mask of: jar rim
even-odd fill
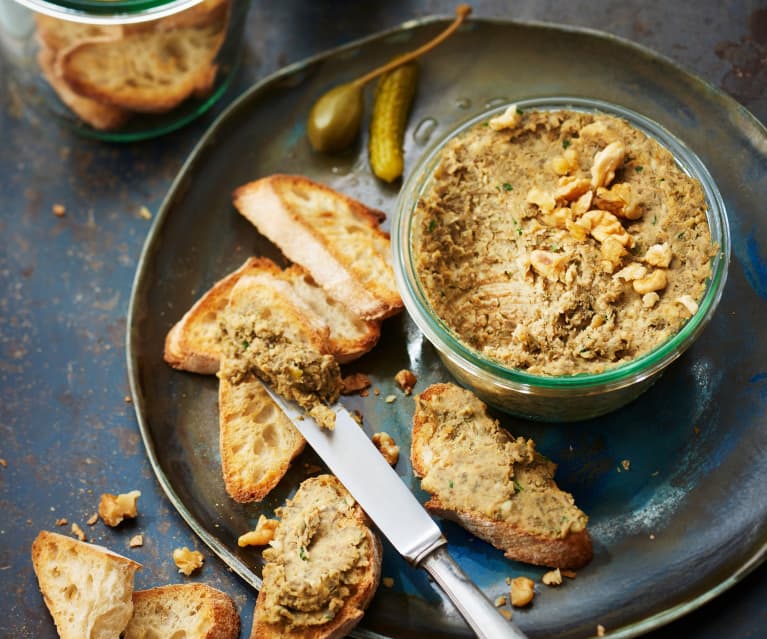
[[[118,0],[107,2],[100,0],[15,0],[20,4],[36,12],[60,19],[76,22],[101,25],[137,23],[155,20],[175,14],[199,4],[204,0]]]

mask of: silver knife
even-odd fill
[[[379,529],[401,555],[414,565],[425,570],[446,594],[478,637],[482,639],[526,639],[525,635],[510,621],[506,620],[475,584],[467,577],[445,549],[447,541],[434,521],[389,464],[385,460],[357,422],[343,406],[337,404],[332,407],[336,415],[335,429],[331,431],[321,427],[296,404],[286,400],[264,384],[267,391],[275,402],[291,420],[317,454],[347,489]]]

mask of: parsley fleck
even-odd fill
[[[517,492],[521,492],[524,490],[520,483],[515,479],[513,481],[516,493]]]
[[[449,484],[448,482],[449,488],[451,488],[451,490],[454,486],[454,484],[453,480],[449,480]]]
[[[307,559],[306,551],[305,547],[301,546],[299,551],[299,555],[301,560],[306,561]]]
[[[684,232],[680,232],[677,236],[677,239],[683,239],[684,237]]]
[[[489,127],[489,121],[484,121],[486,122],[483,122],[482,126],[485,127]]]
[[[560,247],[555,244],[552,244],[549,248],[549,250],[556,253],[557,252],[560,250]]]
[[[513,190],[513,186],[510,183],[506,182],[502,184],[502,186],[505,191],[509,191]]]
[[[636,172],[640,173],[643,171],[644,167],[640,165],[638,166],[636,166],[635,169]]]
[[[429,222],[427,230],[431,233],[435,228],[436,226],[436,221],[435,219],[431,219]]]
[[[512,273],[510,271],[506,270],[505,269],[504,273],[508,279],[511,279],[512,277]]]
[[[242,345],[243,350],[247,350],[249,346],[249,342],[247,340],[243,340]]]
[[[652,222],[652,225],[656,225],[657,221],[657,215],[654,215]]]
[[[665,180],[665,178],[660,178],[660,182],[664,182]]]
[[[563,149],[567,149],[570,146],[571,142],[569,139],[565,138],[564,140],[563,138],[562,145]]]
[[[522,109],[518,106],[517,105],[516,112],[517,114],[522,115],[524,113],[523,109]]]
[[[521,228],[517,228],[517,233],[520,237],[523,233],[523,232]]]

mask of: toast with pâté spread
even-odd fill
[[[421,478],[421,487],[431,495],[425,507],[434,514],[456,522],[478,537],[504,551],[505,556],[513,560],[561,569],[576,569],[588,563],[592,557],[592,540],[586,527],[588,518],[575,504],[572,495],[559,489],[554,480],[556,464],[537,452],[533,440],[512,436],[487,414],[486,405],[469,391],[452,384],[433,384],[417,397],[413,423],[411,457],[414,473]]]
[[[241,214],[278,247],[289,260],[304,267],[319,286],[326,290],[330,297],[343,304],[360,317],[368,319],[383,319],[399,312],[403,305],[394,280],[389,235],[379,228],[386,215],[336,191],[302,176],[275,174],[243,185],[234,191],[234,204]]]
[[[263,584],[256,602],[251,639],[340,639],[346,636],[360,621],[378,586],[381,572],[382,546],[366,515],[339,481],[333,475],[321,475],[302,482],[294,496],[276,513],[280,520],[269,546],[264,552]]]

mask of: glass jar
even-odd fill
[[[26,106],[39,109],[89,136],[111,141],[132,141],[157,136],[183,126],[209,109],[223,94],[235,73],[241,50],[249,2],[243,0],[0,0],[0,48]]]

